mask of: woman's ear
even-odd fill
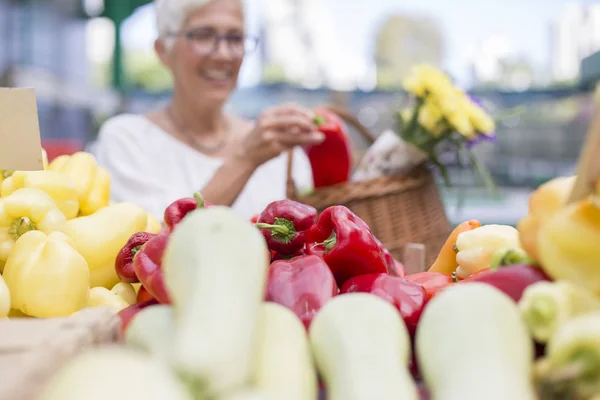
[[[154,45],[154,49],[159,59],[164,66],[168,67],[168,50],[164,40],[159,37],[155,40]]]

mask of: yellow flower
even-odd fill
[[[470,103],[470,101],[464,92],[454,87],[452,90],[445,93],[441,96],[436,97],[440,109],[443,116],[450,125],[451,128],[457,131],[465,137],[470,139],[475,137],[476,133],[475,129],[471,123],[469,117],[470,115],[466,106]]]
[[[443,120],[443,116],[442,112],[438,106],[434,101],[425,101],[419,113],[418,120],[419,124],[433,136],[437,137],[442,134],[444,129]]]
[[[475,130],[473,126],[470,122],[468,117],[465,113],[459,112],[447,117],[450,124],[455,130],[468,139],[471,139],[475,138],[476,134]]]
[[[451,82],[447,75],[433,66],[425,64],[420,64],[413,67],[406,78],[403,83],[403,88],[409,93],[421,98],[429,94],[435,94],[440,95],[453,88]]]
[[[467,107],[469,119],[475,130],[481,133],[488,135],[492,135],[495,129],[495,122],[481,107],[471,102]]]

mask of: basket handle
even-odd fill
[[[361,123],[358,118],[346,109],[342,107],[331,105],[326,105],[318,107],[318,108],[327,110],[336,114],[347,123],[355,128],[368,143],[371,144],[375,142],[375,137],[372,132]],[[293,149],[287,151],[287,170],[286,193],[288,199],[294,200],[298,199],[296,186],[293,177]]]

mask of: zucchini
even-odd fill
[[[309,336],[315,362],[326,386],[329,400],[415,400],[419,398],[416,386],[408,369],[411,354],[409,334],[405,324],[397,309],[388,302],[373,295],[365,293],[350,293],[335,297],[323,306],[311,323]]]
[[[317,398],[318,383],[307,334],[304,326],[298,317],[290,309],[275,303],[265,302],[262,307],[261,314],[261,329],[259,338],[257,363],[255,367],[255,383],[258,390],[276,399],[295,400],[313,400]]]
[[[516,304],[504,293],[492,286],[476,282],[452,286],[446,289],[433,298],[424,310],[416,334],[416,353],[421,372],[433,400],[531,400],[536,399],[532,377],[534,350],[533,343],[523,322]]]
[[[251,384],[259,324],[259,315],[265,294],[267,273],[270,261],[265,240],[260,231],[227,207],[212,207],[193,211],[173,230],[166,248],[162,264],[166,285],[173,304],[175,320],[173,343],[172,365],[195,391],[203,391],[210,397],[232,392]]]

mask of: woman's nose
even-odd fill
[[[226,40],[220,39],[215,44],[215,48],[213,53],[213,57],[218,58],[226,59],[230,59],[234,58],[234,55]]]

